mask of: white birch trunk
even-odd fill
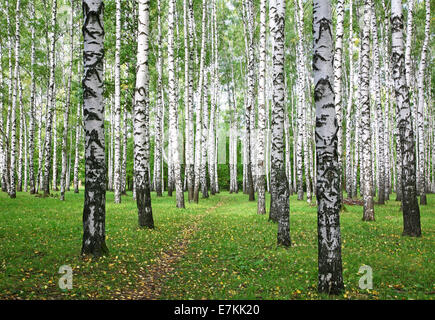
[[[137,73],[136,78],[134,116],[134,167],[134,171],[138,212],[138,222],[140,227],[154,228],[154,223],[152,213],[149,174],[148,170],[149,158],[149,76],[148,64],[149,44],[149,0],[139,0],[138,14],[137,65],[136,69]]]
[[[70,65],[68,79],[68,84],[66,100],[65,108],[64,113],[63,134],[62,143],[62,164],[60,186],[60,200],[65,200],[66,181],[67,169],[67,148],[68,144],[67,140],[68,136],[68,131],[69,115],[71,95],[71,88],[73,68],[73,52],[74,47],[73,42],[74,27],[73,25],[74,11],[73,0],[70,0],[71,11],[70,18],[70,55]]]
[[[333,48],[332,25],[332,9],[330,0],[313,0],[313,9],[314,48],[313,57],[314,83],[314,99],[316,107],[316,151],[318,160],[316,193],[318,204],[317,210],[318,220],[318,289],[319,293],[338,294],[344,289],[342,274],[341,247],[341,238],[339,216],[341,206],[340,187],[340,176],[341,170],[339,166],[337,152],[337,132],[338,126],[335,113],[334,92],[331,82],[333,75]]]
[[[266,47],[266,20],[267,0],[261,0],[260,5],[260,25],[259,62],[259,74],[258,97],[258,119],[257,164],[257,188],[258,192],[257,213],[260,214],[266,214],[265,184],[265,166],[264,168],[265,157],[266,121]]]
[[[271,36],[273,39],[273,77],[272,127],[271,179],[270,219],[278,222],[277,245],[287,247],[291,246],[290,231],[289,193],[284,160],[284,94],[285,90],[284,79],[284,67],[285,57],[284,53],[285,33],[285,0],[270,0],[269,7],[270,20],[274,21],[271,30]]]
[[[16,111],[17,99],[18,87],[19,67],[20,59],[19,61],[20,45],[20,12],[20,0],[17,0],[16,5],[15,45],[15,56],[14,79],[14,86],[12,99],[11,114],[11,133],[10,148],[11,152],[10,159],[10,187],[9,192],[10,198],[16,198],[16,181],[15,177],[16,165],[15,163],[16,159],[16,146],[17,142],[16,133]]]
[[[83,28],[84,48],[83,55],[84,67],[83,88],[85,139],[85,196],[83,214],[83,243],[81,253],[85,255],[91,255],[95,257],[108,254],[108,249],[105,242],[106,165],[105,160],[104,110],[103,91],[104,75],[103,71],[104,49],[104,38],[103,15],[104,4],[102,0],[83,0]]]
[[[52,136],[53,118],[53,113],[55,113],[55,68],[55,28],[56,24],[57,4],[57,0],[53,0],[52,6],[51,17],[51,27],[50,38],[49,57],[50,71],[49,88],[47,106],[46,126],[45,141],[44,146],[45,144],[44,156],[45,160],[43,176],[43,186],[44,196],[48,196],[50,192],[49,179],[50,175],[51,153]]]
[[[420,205],[427,205],[426,192],[425,161],[425,156],[424,158],[426,140],[424,136],[425,132],[424,123],[424,81],[426,69],[426,65],[428,46],[430,34],[430,1],[426,0],[425,2],[426,6],[425,32],[425,36],[423,44],[418,74],[418,101],[417,118],[418,140],[419,146],[418,150],[419,166],[418,192],[420,195]]]
[[[401,159],[401,175],[402,197],[402,206],[404,225],[403,235],[421,237],[420,211],[418,205],[416,184],[415,145],[414,134],[411,121],[411,109],[409,103],[409,91],[406,82],[404,66],[403,23],[402,4],[402,0],[391,0],[391,19],[392,41],[392,71],[396,99],[397,121],[397,126],[400,139],[399,140]]]
[[[176,81],[176,68],[174,47],[175,35],[174,37],[175,19],[175,0],[169,0],[168,26],[168,69],[169,77],[168,75],[169,87],[169,135],[171,143],[170,151],[172,156],[172,162],[174,173],[174,180],[176,192],[176,206],[179,208],[185,208],[184,199],[184,194],[181,176],[178,132],[177,117],[178,108],[177,104]]]

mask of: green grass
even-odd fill
[[[428,195],[428,205],[421,207],[422,238],[402,237],[402,214],[399,210],[399,203],[391,200],[384,206],[375,205],[375,222],[362,222],[362,206],[346,206],[346,211],[341,214],[343,272],[345,291],[342,295],[331,297],[317,294],[317,230],[316,207],[290,197],[292,248],[276,248],[277,225],[268,221],[268,215],[260,216],[256,214],[256,202],[248,202],[246,195],[223,192],[208,199],[200,199],[199,205],[186,203],[186,210],[175,209],[175,197],[156,198],[154,193],[152,203],[156,229],[138,229],[136,204],[130,194],[122,198],[122,204],[113,204],[113,193],[107,192],[106,235],[110,255],[95,261],[81,257],[83,189],[80,194],[67,193],[65,203],[53,197],[41,198],[18,192],[17,199],[9,199],[5,193],[0,193],[0,299],[128,299],[134,292],[142,291],[139,281],[156,262],[161,253],[177,249],[177,245],[185,232],[195,221],[199,228],[192,234],[186,253],[174,266],[174,271],[165,275],[161,290],[160,299],[422,299],[435,299],[435,195]],[[70,265],[73,270],[73,289],[65,292],[58,288],[58,281],[61,276],[58,272],[60,265]],[[367,264],[373,268],[373,290],[359,290],[359,267]]]

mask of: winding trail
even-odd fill
[[[224,203],[221,199],[215,206],[207,208],[205,212],[197,215],[194,218],[194,222],[186,227],[181,232],[181,237],[177,238],[174,242],[169,245],[169,249],[161,253],[150,267],[143,273],[139,275],[137,286],[134,291],[122,292],[119,298],[124,299],[125,296],[133,300],[158,300],[165,281],[173,271],[177,263],[186,253],[191,239],[200,227],[204,215],[216,210],[224,204]]]

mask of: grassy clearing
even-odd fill
[[[296,200],[295,196],[291,197],[291,224],[292,248],[276,248],[276,224],[268,222],[268,216],[256,215],[256,202],[247,202],[247,195],[223,192],[208,199],[200,199],[199,205],[186,203],[187,210],[175,209],[175,197],[152,198],[156,229],[152,230],[137,229],[136,205],[130,194],[122,199],[122,204],[113,204],[113,193],[107,192],[106,234],[110,255],[94,262],[80,257],[82,226],[83,191],[79,194],[68,192],[64,203],[55,198],[44,199],[18,192],[16,200],[9,199],[5,193],[0,193],[0,299],[127,299],[145,290],[142,279],[155,265],[162,252],[175,251],[185,233],[194,223],[198,230],[192,234],[185,253],[174,265],[174,271],[163,276],[160,299],[327,299],[327,296],[317,294],[317,234],[316,207]],[[397,202],[389,201],[387,205],[375,207],[376,222],[362,222],[362,206],[348,206],[341,216],[345,291],[338,299],[433,299],[435,295],[435,269],[434,265],[435,231],[435,195],[428,195],[428,206],[421,207],[422,239],[402,237],[402,216]],[[74,274],[72,290],[62,291],[58,286],[60,265],[71,265]],[[373,290],[360,290],[358,268],[367,264],[373,268]]]

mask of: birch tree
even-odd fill
[[[168,32],[168,65],[169,97],[169,134],[171,142],[170,153],[171,151],[173,165],[176,194],[176,206],[179,208],[185,208],[184,199],[184,195],[181,174],[179,149],[177,115],[177,103],[175,67],[174,43],[175,37],[174,38],[175,19],[175,0],[169,0],[168,25],[169,23]]]
[[[54,96],[55,90],[55,35],[56,17],[57,11],[57,0],[53,0],[52,6],[51,17],[51,23],[50,42],[49,57],[50,71],[49,88],[47,104],[46,129],[45,136],[45,148],[44,152],[45,160],[43,176],[43,188],[44,196],[48,196],[50,192],[49,179],[50,175],[51,153],[52,133],[53,121],[53,115],[55,111],[55,98]],[[87,2],[83,2],[84,5]]]
[[[370,0],[371,14],[371,22],[370,20],[373,48],[373,64],[374,82],[375,100],[377,121],[376,121],[378,133],[377,131],[378,150],[377,154],[378,164],[378,173],[379,177],[378,182],[378,204],[385,204],[385,165],[384,142],[384,117],[381,99],[380,88],[381,84],[380,79],[380,72],[379,49],[378,35],[377,26],[375,5],[373,0]]]
[[[186,174],[188,194],[188,200],[189,202],[193,200],[194,176],[194,128],[193,119],[194,113],[193,106],[193,71],[192,73],[193,65],[193,54],[194,46],[193,41],[194,36],[193,35],[194,31],[191,19],[193,18],[193,4],[192,0],[183,0],[184,8],[184,38],[185,60],[185,90],[184,94],[185,108],[187,116],[186,131]]]
[[[75,136],[75,150],[73,175],[74,193],[79,193],[79,175],[78,177],[79,171],[79,161],[80,156],[79,151],[80,139],[82,112],[81,108],[82,110],[81,102],[79,102],[77,106],[76,115]]]
[[[116,0],[116,11],[115,15],[116,27],[115,54],[115,69],[114,76],[115,80],[114,109],[114,121],[115,133],[114,139],[115,143],[114,162],[114,203],[120,203],[121,201],[121,132],[121,107],[120,84],[120,61],[121,39],[121,0]]]
[[[313,48],[314,96],[316,111],[316,142],[317,176],[316,194],[318,203],[317,211],[318,217],[318,289],[319,293],[338,294],[344,289],[342,274],[341,247],[341,239],[339,213],[341,205],[340,188],[340,171],[337,152],[337,127],[335,107],[334,92],[331,82],[333,78],[333,49],[331,0],[313,0],[313,31],[314,35]]]
[[[73,52],[74,46],[73,42],[74,38],[74,27],[73,23],[74,11],[73,0],[70,0],[71,11],[70,16],[70,55],[70,63],[66,101],[64,113],[64,122],[62,144],[62,166],[60,186],[60,200],[65,200],[65,196],[67,168],[67,150],[68,142],[67,144],[68,132],[69,114],[71,99],[71,88],[73,68]]]
[[[370,25],[371,11],[370,0],[365,0],[364,5],[363,27],[361,45],[360,84],[361,118],[361,128],[362,158],[361,166],[363,178],[363,190],[364,188],[363,199],[364,203],[363,208],[363,220],[366,221],[374,220],[373,180],[372,161],[371,119],[370,114],[370,94],[369,90],[370,84],[369,76],[370,64],[369,56],[370,50]]]
[[[252,141],[251,137],[252,121],[252,114],[254,112],[254,95],[255,85],[254,62],[254,39],[253,4],[252,0],[245,0],[244,4],[247,15],[247,33],[245,36],[247,43],[247,77],[248,85],[245,115],[245,128],[246,158],[244,159],[246,162],[247,176],[247,191],[249,195],[249,201],[255,201],[255,194],[252,161]]]
[[[257,184],[258,191],[257,214],[266,214],[265,187],[265,167],[264,169],[265,151],[266,125],[266,90],[265,92],[266,63],[266,0],[261,0],[260,5],[260,35],[259,52],[260,56],[259,69],[258,101],[258,128],[259,130],[257,146],[257,171],[258,175]]]
[[[104,122],[103,83],[104,37],[103,16],[104,4],[102,0],[83,0],[83,31],[84,47],[83,56],[84,66],[83,89],[85,140],[85,188],[83,218],[83,242],[81,251],[82,255],[90,255],[97,257],[108,254],[108,249],[105,242],[105,226],[106,178],[105,147]]]
[[[303,9],[301,0],[295,0],[295,14],[298,37],[297,50],[297,81],[296,94],[298,98],[297,105],[297,124],[296,145],[296,171],[297,173],[296,180],[298,200],[303,200],[304,196],[303,185],[303,154],[304,112],[305,99],[304,95],[303,52],[303,31],[304,27],[303,18]]]
[[[411,88],[411,73],[412,69],[411,54],[412,34],[413,28],[413,14],[415,2],[415,0],[409,0],[408,2],[407,15],[408,16],[407,21],[406,36],[405,57],[405,71],[406,81],[408,88]]]
[[[334,67],[334,89],[335,105],[337,122],[338,126],[337,139],[337,145],[338,159],[339,167],[342,168],[342,72],[342,65],[343,43],[344,27],[343,29],[344,21],[344,0],[337,0],[336,10],[337,20],[336,26],[335,41],[335,48],[333,65]],[[340,194],[342,198],[342,188],[341,186],[342,174],[340,174]]]
[[[4,122],[3,118],[4,110],[3,97],[3,93],[0,89],[0,182],[2,191],[7,191],[5,171],[4,170],[6,166],[6,153],[7,137],[4,130]],[[0,62],[0,86],[2,89],[4,84],[3,79],[3,66]],[[0,43],[0,61],[2,61],[3,57],[2,43]]]
[[[31,85],[30,108],[29,127],[29,135],[28,139],[29,155],[28,159],[29,163],[29,190],[30,194],[34,194],[36,190],[35,182],[34,165],[34,141],[35,119],[35,96],[36,92],[35,77],[35,72],[34,68],[35,62],[35,8],[33,2],[29,2],[30,7],[31,21]],[[0,69],[0,73],[2,72]]]
[[[22,94],[22,85],[20,68],[19,66],[18,75],[18,97],[19,121],[19,129],[18,136],[19,134],[18,143],[18,151],[17,174],[17,184],[16,188],[18,192],[22,192],[23,188],[23,169],[24,147],[25,136],[24,127],[24,110]]]
[[[148,56],[149,52],[149,0],[139,0],[138,16],[137,59],[134,116],[134,160],[135,164],[134,171],[138,212],[138,221],[140,227],[154,228],[154,224],[151,204],[150,185],[148,168],[149,158],[149,142],[148,138],[149,134],[149,71],[148,66],[149,60]]]
[[[346,115],[346,163],[346,189],[348,198],[352,198],[352,192],[353,188],[352,184],[353,180],[352,177],[352,153],[351,134],[354,129],[354,123],[352,123],[353,98],[354,96],[354,75],[353,54],[354,50],[353,33],[353,1],[351,0],[349,7],[349,80],[348,97]]]
[[[430,32],[430,1],[426,0],[425,2],[426,6],[425,27],[425,34],[420,61],[418,73],[418,100],[417,119],[418,141],[419,145],[418,149],[419,167],[419,179],[416,180],[419,182],[418,188],[418,192],[420,196],[420,205],[427,205],[426,192],[425,161],[425,146],[426,142],[424,128],[424,106],[425,102],[424,97],[424,82],[425,76],[427,55]]]
[[[409,90],[406,84],[403,37],[403,25],[402,0],[391,0],[391,17],[392,43],[392,53],[391,57],[392,67],[392,76],[394,83],[394,90],[396,99],[397,127],[398,127],[401,159],[402,206],[404,226],[403,235],[421,237],[420,212],[417,197],[416,183],[415,146],[414,134],[411,121],[411,111],[409,101]]]
[[[16,5],[16,9],[15,40],[15,56],[14,79],[14,86],[12,99],[11,116],[11,131],[10,148],[11,152],[10,161],[10,185],[9,194],[10,198],[16,198],[16,179],[15,175],[16,165],[15,163],[16,159],[16,143],[17,145],[16,130],[17,125],[16,122],[16,113],[17,101],[18,87],[19,67],[20,59],[19,61],[20,47],[20,12],[20,0],[17,0]],[[21,163],[18,164],[21,165]]]
[[[273,26],[270,31],[273,42],[273,76],[272,119],[271,129],[272,133],[271,170],[271,189],[270,216],[272,220],[278,222],[277,244],[288,248],[291,244],[290,233],[289,208],[289,193],[284,160],[284,93],[285,89],[284,84],[284,48],[285,36],[284,32],[285,28],[285,0],[273,0],[269,2],[269,9],[270,19],[274,21]]]
[[[195,168],[194,176],[194,202],[198,203],[199,199],[200,178],[201,166],[201,157],[202,123],[202,112],[203,96],[205,94],[203,86],[205,74],[205,62],[206,48],[205,44],[206,40],[207,20],[207,0],[202,0],[202,27],[201,46],[200,65],[198,85],[198,93],[196,101],[197,106],[196,110],[196,122],[195,145],[195,161],[194,170]]]

